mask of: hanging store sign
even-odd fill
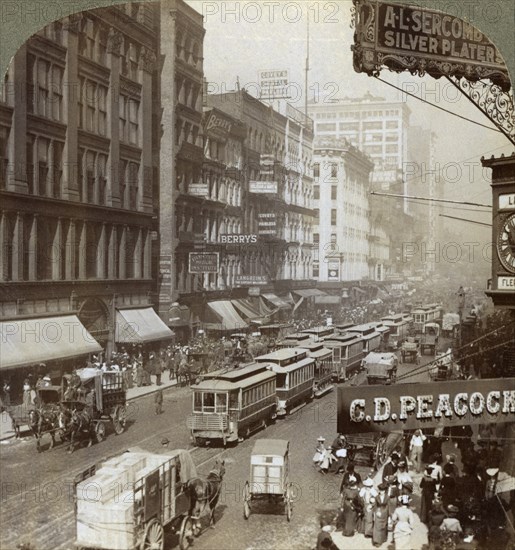
[[[258,213],[258,235],[275,235],[277,231],[277,217],[275,213]]]
[[[211,113],[207,121],[206,126],[206,131],[212,130],[214,129],[222,131],[224,133],[230,133],[232,129],[233,123],[229,120],[222,117],[215,113]]]
[[[190,183],[188,186],[188,194],[195,196],[203,197],[207,197],[209,194],[208,188],[208,184],[206,183]]]
[[[260,275],[236,275],[235,280],[235,284],[238,286],[263,286],[268,284],[268,280],[266,276]]]
[[[267,194],[265,193],[276,194],[278,191],[278,186],[277,182],[271,181],[259,181],[249,180],[249,192],[254,193],[260,193]]]
[[[213,253],[209,252],[189,252],[189,273],[218,273],[219,267],[219,254],[216,252]]]
[[[444,382],[403,384],[384,386],[372,386],[338,387],[338,404],[337,431],[341,433],[357,433],[452,426],[459,425],[515,422],[515,378],[466,380]]]
[[[487,78],[499,86],[505,91],[509,90],[511,85],[507,68],[497,48],[485,35],[469,23],[457,17],[434,10],[382,2],[378,0],[354,0],[356,11],[354,43],[354,68],[356,72],[364,72],[370,75],[377,75],[383,67],[399,72],[407,71],[422,76],[426,73],[436,78],[446,76],[463,77],[472,82]]]

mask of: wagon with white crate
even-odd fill
[[[271,439],[261,439],[256,441],[251,456],[250,483],[248,480],[244,486],[243,503],[243,514],[245,519],[249,519],[253,501],[266,498],[277,505],[283,504],[287,520],[291,521],[293,506],[293,487],[289,479],[289,442],[285,440]]]
[[[188,481],[196,477],[195,466],[188,451],[178,450],[160,454],[149,453],[138,449],[134,451],[127,451],[93,466],[75,478],[75,505],[77,536],[76,546],[81,549],[124,550],[163,550],[165,543],[165,527],[178,534],[181,550],[188,548],[195,538],[190,512],[191,504]]]

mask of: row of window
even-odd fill
[[[293,388],[301,384],[314,378],[314,364],[310,364],[301,368],[289,373],[289,388]]]
[[[399,110],[397,109],[395,110],[381,110],[371,111],[353,110],[341,111],[319,112],[314,113],[314,118],[319,119],[328,119],[351,118],[355,119],[360,118],[365,118],[389,116],[399,116]]]
[[[64,67],[28,53],[27,60],[27,104],[28,112],[60,122],[65,122],[65,114],[63,110],[63,83]],[[107,121],[107,98],[108,90],[106,86],[84,77],[79,77],[79,89],[77,94],[78,110],[78,126],[82,129],[103,136],[108,136]],[[140,104],[139,100],[120,94],[119,98],[119,140],[138,146],[139,140],[139,114]]]
[[[27,181],[29,194],[61,198],[63,187],[63,174],[64,162],[63,155],[64,143],[57,140],[52,140],[46,137],[27,134]],[[72,167],[68,167],[70,171],[69,175],[70,181],[77,181],[80,201],[95,204],[103,205],[107,204],[107,172],[108,154],[86,149],[80,148],[75,172]],[[118,179],[121,207],[133,210],[138,208],[137,197],[139,186],[139,176],[140,164],[132,161],[121,159],[119,165],[118,174],[113,174],[114,179]]]
[[[242,392],[242,407],[244,408],[257,402],[267,397],[274,395],[276,388],[275,384],[275,380],[271,380],[257,386],[247,389]]]

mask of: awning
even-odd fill
[[[173,337],[174,333],[167,327],[151,307],[144,308],[116,310],[115,343],[121,343],[140,344],[162,340]]]
[[[236,309],[246,317],[250,321],[257,323],[261,323],[271,321],[268,317],[262,315],[248,300],[241,299],[239,300],[231,300],[231,302]]]
[[[326,304],[339,305],[341,302],[341,297],[339,296],[328,295],[324,296],[315,296],[315,304]]]
[[[24,366],[55,360],[63,360],[98,352],[103,349],[100,345],[85,328],[76,315],[65,315],[65,316],[6,321],[0,322],[0,369]]]
[[[262,316],[266,316],[270,317],[271,316],[278,311],[277,307],[273,308],[273,309],[268,306],[262,298],[260,295],[258,302],[258,305],[259,311]]]
[[[290,309],[291,305],[281,298],[280,298],[276,295],[272,293],[264,293],[261,295],[275,306],[282,309]]]
[[[206,327],[215,330],[233,330],[248,327],[247,323],[242,319],[230,301],[226,300],[214,301],[208,303],[209,308],[221,319],[222,323],[207,323]]]
[[[328,294],[327,293],[321,290],[317,289],[301,289],[299,290],[293,290],[292,292],[300,296],[305,298],[315,296],[325,296]]]
[[[360,288],[356,287],[352,287],[354,288],[352,290],[358,293],[365,294],[366,294],[366,292]]]

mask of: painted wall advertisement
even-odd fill
[[[379,386],[338,387],[337,431],[343,433],[361,433],[379,431],[407,430],[473,424],[485,424],[515,421],[515,378],[466,380],[426,383],[416,383]]]

